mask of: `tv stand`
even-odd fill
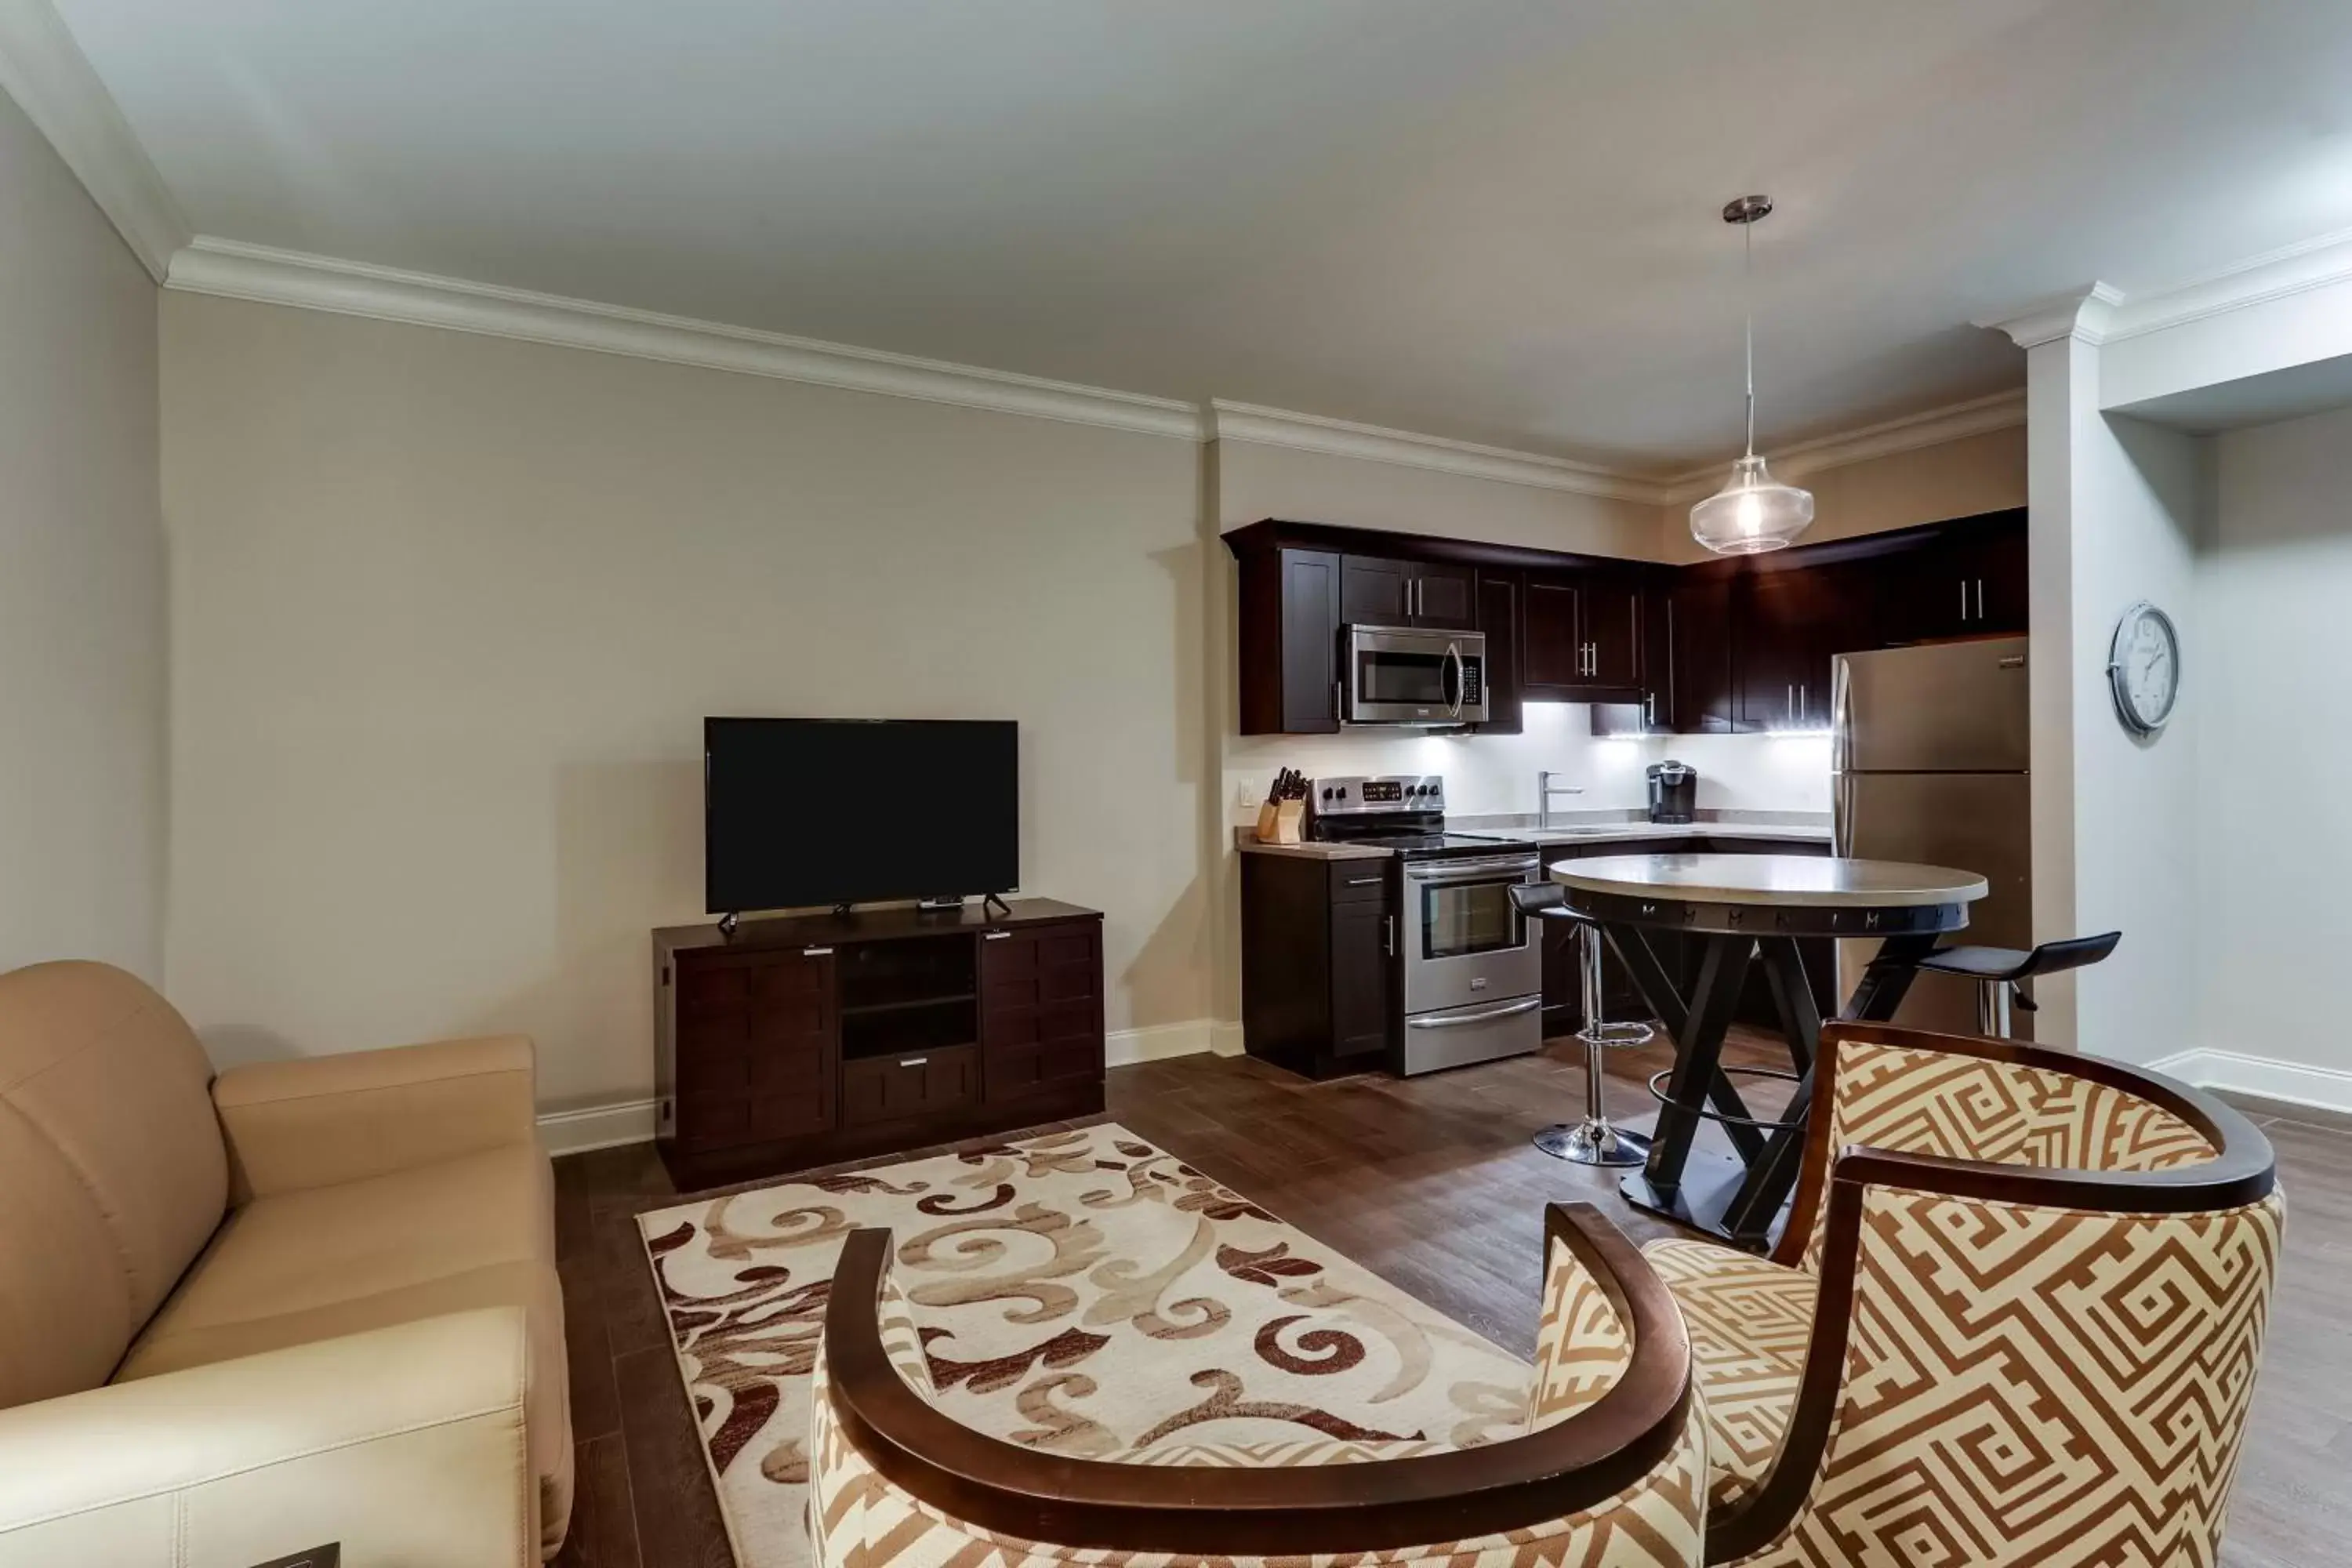
[[[1003,897],[993,891],[983,895],[982,907],[983,914],[992,906],[1009,918],[1013,913],[1012,906]]]
[[[1103,984],[1100,912],[1048,900],[997,900],[934,912],[906,907],[752,920],[654,931],[657,1149],[681,1191],[1097,1114],[1103,1110]]]
[[[732,941],[736,935],[740,924],[740,913],[730,911],[721,915],[716,925],[716,929],[723,940]]]

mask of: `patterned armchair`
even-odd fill
[[[1232,1568],[1334,1563],[1498,1568],[1541,1561],[1597,1568],[1697,1568],[1704,1528],[1705,1421],[1690,1388],[1687,1340],[1671,1296],[1633,1247],[1587,1205],[1548,1209],[1546,1305],[1525,1433],[1487,1446],[1325,1440],[1249,1446],[1168,1444],[1092,1460],[1051,1456],[970,1429],[937,1407],[914,1316],[888,1284],[889,1231],[866,1228],[851,1236],[834,1278],[812,1402],[810,1529],[817,1568],[1032,1568],[1050,1564],[1156,1568],[1206,1560]]]
[[[2284,1215],[2268,1142],[2230,1107],[2165,1078],[2095,1058],[1875,1025],[1835,1024],[1824,1030],[1801,1179],[1787,1230],[1772,1260],[1689,1239],[1654,1242],[1644,1252],[1684,1308],[1710,1430],[1708,1562],[1766,1565],[2212,1564],[2261,1352]]]

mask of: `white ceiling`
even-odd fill
[[[199,234],[1170,397],[1232,399],[1662,472],[1717,457],[1738,442],[1738,243],[1715,213],[1731,195],[1769,190],[1781,209],[1759,233],[1762,419],[1769,446],[1985,394],[2021,380],[2018,351],[1966,322],[2100,277],[2133,293],[2352,223],[2352,5],[2342,0],[55,0]]]

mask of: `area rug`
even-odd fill
[[[1520,1427],[1530,1379],[1528,1365],[1114,1123],[679,1205],[639,1218],[738,1562],[744,1568],[801,1568],[810,1558],[805,1522],[810,1373],[838,1251],[851,1229],[879,1226],[894,1230],[894,1277],[915,1308],[941,1406],[971,1427],[1051,1453],[1096,1458],[1165,1441],[1220,1443],[1418,1438],[1464,1447],[1511,1436]]]

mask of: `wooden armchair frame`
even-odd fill
[[[2262,1202],[2275,1187],[2275,1163],[2269,1142],[2243,1115],[2211,1096],[2158,1073],[2104,1058],[2074,1055],[2004,1039],[1940,1035],[1881,1024],[1839,1022],[1824,1026],[1798,1189],[1773,1261],[1794,1268],[1801,1264],[1818,1216],[1826,1205],[1826,1227],[1809,1353],[1785,1438],[1764,1481],[1736,1505],[1710,1513],[1706,1562],[1731,1563],[1769,1547],[1798,1517],[1811,1492],[1842,1398],[1860,1248],[1865,1190],[1876,1185],[1974,1200],[2124,1215],[2178,1215],[2229,1210]],[[1838,1046],[1850,1040],[2006,1062],[2090,1081],[2136,1096],[2179,1118],[2215,1147],[2217,1158],[2165,1170],[2113,1172],[2048,1168],[1905,1153],[1858,1145],[1830,1149]]]
[[[835,1271],[824,1329],[835,1412],[845,1432],[889,1483],[956,1518],[1004,1535],[1083,1547],[1235,1557],[1392,1550],[1532,1527],[1591,1510],[1633,1488],[1664,1461],[1681,1440],[1692,1395],[1687,1333],[1671,1295],[1630,1241],[1589,1204],[1548,1205],[1545,1253],[1564,1243],[1601,1286],[1627,1331],[1632,1355],[1622,1377],[1590,1407],[1516,1438],[1452,1452],[1356,1463],[1269,1468],[1137,1465],[1047,1455],[966,1427],[909,1387],[886,1353],[877,1310],[891,1253],[887,1229],[861,1229],[850,1235]]]

